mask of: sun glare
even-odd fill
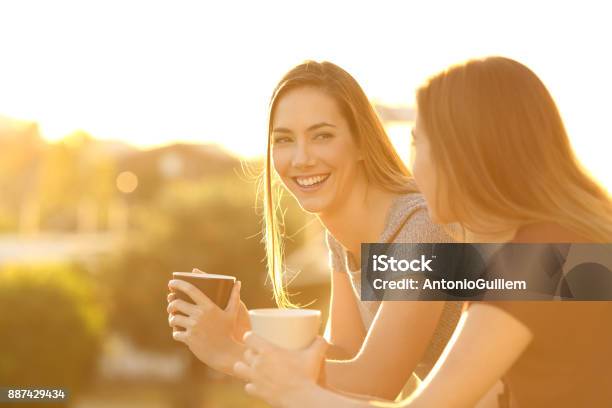
[[[300,10],[301,19],[291,20],[282,17],[292,11],[287,6],[267,7],[245,2],[236,14],[236,5],[222,2],[211,5],[188,1],[184,6],[143,2],[106,2],[90,7],[78,2],[65,0],[38,4],[38,13],[31,13],[30,1],[10,3],[0,10],[7,18],[0,27],[0,42],[6,62],[0,75],[0,114],[38,122],[44,137],[53,142],[81,128],[96,138],[120,140],[143,148],[177,142],[217,143],[241,156],[252,157],[264,154],[268,102],[272,89],[285,70],[305,59],[328,59],[351,72],[371,98],[387,104],[413,104],[415,88],[430,75],[452,63],[483,55],[503,55],[520,60],[533,69],[551,90],[566,121],[575,148],[590,169],[608,188],[612,187],[612,166],[601,146],[612,130],[605,111],[612,88],[612,62],[601,56],[612,30],[600,13],[582,3],[555,6],[555,20],[547,20],[546,37],[542,32],[541,21],[551,10],[529,3],[529,14],[516,4],[501,12],[485,1],[471,3],[441,2],[382,3],[375,8],[351,5],[351,19],[332,18],[346,12],[342,6],[316,0]],[[389,124],[389,132],[402,157],[408,158],[408,124]],[[576,18],[589,11],[589,20]],[[324,3],[328,13],[317,12]],[[309,22],[317,20],[317,30]],[[513,25],[520,20],[520,31]]]

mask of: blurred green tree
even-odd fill
[[[93,282],[83,269],[75,265],[63,264],[30,266],[7,266],[0,270],[0,331],[4,334],[0,338],[0,382],[3,386],[40,387],[67,387],[73,396],[79,393],[94,376],[105,328],[105,316]]]

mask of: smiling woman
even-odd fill
[[[348,123],[338,111],[332,98],[313,87],[304,87],[287,92],[276,106],[272,134],[272,146],[274,167],[284,183],[296,198],[304,210],[318,214],[330,211],[333,206],[342,206],[341,202],[349,197],[352,184],[359,179],[359,162],[361,158],[356,145],[352,139]]]
[[[325,365],[328,385],[343,391],[394,399],[408,378],[413,378],[406,391],[415,385],[414,371],[426,374],[448,340],[458,320],[461,305],[437,302],[415,305],[399,302],[361,302],[360,297],[360,274],[361,242],[447,242],[451,240],[442,227],[433,225],[410,173],[393,147],[378,117],[363,90],[351,75],[333,63],[308,61],[290,70],[281,80],[274,91],[270,104],[268,147],[263,177],[264,191],[265,240],[269,273],[277,303],[282,306],[293,306],[285,291],[280,225],[279,189],[284,188],[290,192],[304,211],[316,215],[325,228],[332,272],[332,297],[330,314],[326,334],[332,346],[328,355],[345,361],[328,360]],[[400,347],[407,351],[399,354],[392,352]],[[380,381],[372,381],[373,373]]]
[[[281,269],[282,257],[278,227],[278,216],[275,211],[280,195],[272,190],[282,186],[273,182],[275,178],[272,165],[283,183],[291,192],[305,211],[317,214],[323,223],[332,222],[330,215],[349,200],[369,189],[379,195],[399,194],[417,191],[409,172],[394,149],[379,119],[360,86],[346,71],[331,63],[308,61],[289,71],[275,89],[270,104],[269,133],[266,161],[263,178],[264,186],[265,230],[268,268],[277,302],[282,305],[292,304],[285,294]]]

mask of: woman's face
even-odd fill
[[[440,223],[447,222],[442,215],[439,208],[436,208],[437,196],[437,175],[431,155],[430,146],[427,135],[422,127],[422,121],[417,117],[412,132],[411,164],[413,176],[420,191],[423,194],[426,201],[430,218],[435,222]]]
[[[304,210],[311,213],[319,214],[333,211],[338,208],[351,193],[358,180],[363,180],[364,176],[360,170],[360,154],[351,134],[348,123],[341,113],[334,99],[319,89],[312,87],[303,87],[289,91],[277,102],[273,116],[271,139],[273,164],[277,173]]]

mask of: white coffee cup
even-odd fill
[[[310,345],[317,335],[320,325],[321,313],[319,310],[307,309],[254,309],[249,311],[250,320],[253,332],[259,336],[278,346],[282,347],[286,349],[297,350],[305,348]]]

